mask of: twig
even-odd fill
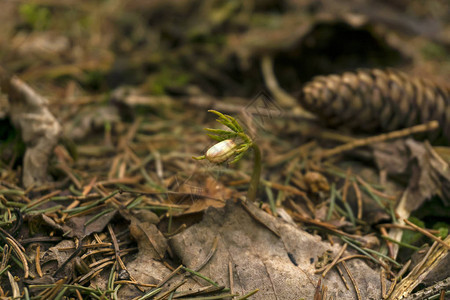
[[[258,289],[256,289],[239,298],[236,300],[243,300],[247,299],[251,296],[255,294],[260,290]]]
[[[419,227],[408,220],[404,218],[404,222],[412,228],[413,228],[413,230],[423,234],[436,242],[440,244],[449,250],[450,250],[450,245],[446,243],[441,239],[431,234],[427,231]]]
[[[20,245],[19,243],[12,238],[11,238],[7,236],[5,238],[7,242],[12,248],[22,263],[24,272],[24,277],[25,279],[28,278],[29,274],[29,270],[28,263],[26,257],[24,253],[18,245]]]
[[[23,252],[25,252],[25,248],[18,242],[16,241],[14,237],[5,230],[4,229],[0,227],[0,231],[4,236],[5,234],[5,238],[8,238],[13,241],[18,248]]]
[[[358,300],[361,300],[361,296],[360,291],[359,289],[356,281],[352,275],[350,271],[345,262],[340,263],[342,264],[348,275],[354,287],[356,294]]]
[[[327,221],[331,220],[331,219],[335,206],[336,190],[335,183],[332,183],[331,188],[330,203],[326,217],[325,221],[326,220]]]
[[[272,57],[268,55],[264,55],[261,60],[261,69],[264,81],[267,88],[281,105],[285,107],[298,107],[298,101],[288,94],[282,89],[280,87],[274,73],[273,66],[273,61]],[[304,112],[308,115],[312,114]]]
[[[228,266],[229,275],[229,279],[230,293],[233,294],[234,292],[234,285],[233,270],[232,263],[233,262],[229,261]]]
[[[140,224],[137,224],[138,228],[142,231],[147,238],[150,244],[153,248],[160,258],[161,259],[165,258],[164,257],[164,253],[162,253],[158,246],[156,242],[148,233]]]
[[[393,258],[395,257],[394,252],[395,252],[394,247],[395,242],[390,241],[393,240],[388,236],[388,232],[387,232],[386,228],[382,227],[379,227],[379,229],[381,233],[382,237],[388,237],[384,239],[388,248],[389,254],[390,257]]]
[[[83,285],[90,279],[94,277],[104,270],[103,269],[109,265],[113,265],[114,263],[113,261],[109,261],[102,264],[91,270],[87,273],[76,279],[78,280],[74,281],[77,282],[82,285]]]
[[[342,200],[345,204],[347,201],[347,196],[350,180],[351,172],[352,174],[351,168],[348,168],[347,171],[345,181],[342,192]]]
[[[145,287],[149,287],[154,288],[158,286],[154,284],[152,284],[140,283],[136,281],[130,280],[118,280],[114,282],[117,285],[122,284],[120,285],[129,284],[136,286]]]
[[[191,269],[183,266],[182,269],[192,274],[197,276],[198,277],[203,279],[213,285],[217,287],[219,286],[218,284],[211,279]]]
[[[53,274],[53,277],[56,277],[57,274],[62,271],[67,264],[80,253],[83,247],[83,243],[84,239],[81,239],[79,242],[79,244],[75,251],[67,258]]]
[[[396,240],[391,238],[388,236],[384,234],[382,234],[381,237],[386,240],[386,242],[388,245],[389,247],[390,242],[397,244],[397,245],[405,247],[411,249],[416,250],[416,251],[420,249],[420,248],[406,243],[400,242]],[[380,228],[385,228],[383,227],[382,227]]]
[[[321,282],[322,284],[322,278],[319,278],[317,285],[315,287],[314,300],[323,300],[322,293],[322,287]]]
[[[363,208],[363,204],[361,194],[361,192],[356,182],[354,181],[353,180],[352,185],[356,195],[357,201],[357,208],[358,206],[357,215],[357,219],[360,220],[362,219]]]
[[[360,176],[356,175],[355,177],[357,181],[361,184],[371,192],[376,195],[389,200],[394,201],[395,201],[397,197],[395,196],[388,195],[379,191],[378,190],[373,188],[370,184],[363,180]]]
[[[259,147],[256,143],[252,143],[253,154],[254,158],[254,164],[249,187],[248,192],[248,197],[249,201],[254,202],[256,199],[257,192],[260,181],[261,173],[261,151]]]
[[[181,265],[179,266],[169,274],[165,277],[158,283],[156,287],[158,287],[158,288],[165,284],[166,282],[182,269],[183,266]]]
[[[401,278],[408,270],[410,265],[411,265],[411,260],[412,259],[408,260],[408,262],[404,264],[404,265],[401,269],[396,276],[397,278]]]
[[[413,294],[406,298],[404,299],[407,300],[423,300],[428,299],[439,291],[449,291],[450,289],[450,278],[447,278],[443,280],[436,283],[435,284]]]
[[[126,268],[120,256],[120,250],[117,239],[112,228],[111,224],[109,223],[107,226],[112,242],[116,259],[119,265],[121,270],[126,270]]]
[[[393,228],[404,229],[406,229],[405,230],[416,231],[409,226],[400,224],[385,223],[387,224],[380,224],[375,227]],[[423,228],[420,229],[427,231],[431,234],[438,234],[439,232],[439,230]]]
[[[386,269],[388,269],[387,265],[382,261],[379,260],[375,258],[366,251],[360,247],[351,242],[349,239],[344,236],[341,236],[341,240],[342,239],[352,247],[354,248],[365,255],[369,258],[376,263],[381,265],[382,266]]]
[[[38,245],[36,249],[35,263],[36,265],[36,271],[39,276],[40,277],[41,277],[42,279],[43,275],[40,263],[40,245]]]
[[[22,211],[26,209],[31,209],[29,208],[35,207],[42,203],[42,202],[51,198],[61,193],[61,190],[56,190],[40,198],[29,203],[27,203],[27,205],[22,208]]]
[[[20,290],[18,284],[18,282],[16,282],[13,275],[8,271],[7,270],[7,275],[9,280],[12,292],[13,299],[19,299],[20,297]]]
[[[395,288],[391,288],[387,296],[388,299],[399,299],[406,296],[421,282],[420,277],[425,275],[439,260],[441,260],[448,251],[447,249],[441,246],[438,242],[434,242],[427,252],[423,258],[400,283],[396,284]],[[399,272],[399,275],[395,277],[394,283],[400,279],[401,272]],[[450,237],[445,240],[450,241]]]
[[[171,293],[187,282],[187,280],[183,280],[177,283],[168,290],[160,295],[154,298],[155,300],[159,300],[164,298]]]
[[[380,268],[380,275],[381,291],[382,299],[384,299],[386,295],[386,274],[384,269],[382,268]]]
[[[55,281],[55,286],[51,289],[49,290],[47,294],[44,294],[42,298],[45,299],[54,299],[58,294],[64,287],[65,282],[66,284],[67,278],[62,278],[64,279],[61,279],[56,282]]]
[[[151,290],[141,297],[137,299],[139,300],[144,300],[149,298],[159,293],[162,289],[163,288],[157,288],[152,290]]]
[[[325,278],[326,274],[331,270],[334,265],[336,265],[336,264],[339,259],[343,254],[346,249],[348,244],[345,243],[342,247],[338,254],[337,255],[333,260],[326,268],[322,274],[322,277]]]
[[[339,259],[337,262],[337,264],[342,263],[340,262],[346,261],[352,259],[370,259],[370,257],[365,256],[367,255],[357,254],[353,254],[355,255],[350,255]]]
[[[326,150],[318,154],[319,158],[324,158],[328,157],[360,147],[368,145],[402,137],[418,133],[435,130],[439,128],[439,123],[436,121],[430,121],[430,122],[391,132],[366,138],[359,139],[336,147],[332,149]]]
[[[201,287],[194,290],[190,289],[189,290],[181,291],[176,293],[176,297],[174,296],[173,298],[190,299],[197,300],[206,299],[210,296],[206,296],[197,298],[186,298],[184,297],[191,296],[200,296],[205,294],[221,292],[224,291],[225,287],[221,286],[217,287],[212,285],[208,285],[210,286]],[[217,298],[220,299],[225,299],[224,295],[219,295],[223,297],[221,298]],[[171,299],[171,296],[169,296],[168,300]]]
[[[337,269],[342,280],[347,290],[351,290],[350,289],[348,285],[347,280],[346,280],[342,271],[338,263],[336,266],[336,270]],[[381,268],[381,270],[385,270],[383,269]]]
[[[2,250],[2,259],[0,265],[0,270],[4,271],[7,267],[12,250],[8,244],[6,243]]]
[[[213,244],[210,250],[210,251],[204,261],[200,265],[195,268],[195,271],[200,271],[209,261],[215,253],[217,249],[219,238],[217,235],[214,239]]]
[[[269,226],[253,213],[250,209],[245,203],[241,201],[241,204],[242,206],[249,215],[260,224],[262,225],[268,229],[279,238],[281,238],[280,234],[272,228]]]

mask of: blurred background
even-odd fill
[[[123,85],[131,85],[150,95],[180,95],[205,94],[217,97],[230,96],[251,97],[265,85],[260,70],[260,58],[268,54],[273,58],[275,74],[281,86],[291,93],[299,89],[300,85],[318,74],[326,74],[359,68],[392,67],[445,82],[450,76],[450,9],[448,0],[411,1],[401,0],[388,1],[352,0],[339,1],[317,0],[249,1],[227,0],[151,0],[2,0],[0,14],[0,65],[33,85],[40,85],[40,90],[47,90],[50,100],[73,96],[74,89],[78,94],[106,92]]]
[[[46,214],[39,235],[45,237],[56,232],[54,243],[67,238],[56,224],[62,224],[81,237],[103,231],[114,215],[122,214],[122,223],[114,229],[128,234],[128,211],[152,220],[164,234],[171,236],[201,219],[201,215],[209,206],[222,207],[228,199],[241,199],[247,188],[253,163],[247,157],[237,164],[216,166],[205,161],[196,161],[191,157],[201,155],[215,143],[205,134],[204,127],[217,128],[218,124],[207,110],[213,108],[234,116],[250,130],[256,127],[258,143],[263,153],[263,181],[259,193],[260,207],[276,215],[283,206],[304,218],[329,222],[353,234],[372,234],[376,224],[395,222],[394,205],[407,187],[413,189],[409,197],[415,203],[404,202],[408,214],[434,195],[449,187],[448,165],[439,173],[425,150],[417,154],[404,148],[396,152],[386,145],[386,166],[405,171],[400,180],[393,180],[375,168],[376,162],[369,152],[355,151],[342,159],[331,157],[323,162],[315,159],[319,151],[356,140],[335,131],[324,131],[313,123],[300,118],[294,97],[305,83],[317,76],[364,68],[393,68],[445,85],[450,79],[450,1],[443,0],[179,0],[0,0],[0,67],[20,78],[49,101],[48,107],[64,131],[54,150],[49,149],[49,170],[38,168],[49,185],[33,184],[25,190],[21,189],[25,149],[38,144],[33,139],[23,142],[18,127],[8,120],[8,100],[0,92],[0,190],[14,190],[4,196],[18,207],[25,207],[22,201],[34,201],[25,216]],[[449,206],[443,207],[439,201],[428,201],[429,207],[417,209],[416,224],[448,234]],[[159,275],[149,279],[149,270],[154,270],[143,247],[145,238],[133,236],[127,246],[136,250],[135,243],[139,245],[139,259],[132,257],[127,261],[139,267],[134,276],[143,282],[158,283],[170,271],[161,265]],[[258,128],[257,100],[260,95],[274,100],[277,116],[265,115],[267,122]],[[30,113],[35,107],[25,109],[16,120],[39,129],[33,138],[45,137],[47,123]],[[351,172],[365,179],[352,182],[354,191],[345,201],[337,202],[347,210],[333,210],[334,193],[346,195]],[[105,269],[102,275],[68,283],[96,284],[109,276]],[[423,236],[405,234],[415,249],[423,244]],[[116,194],[121,189],[148,193],[131,200],[131,195]],[[1,223],[12,225],[16,214],[1,213]],[[33,237],[35,233],[20,224],[21,238]],[[106,195],[115,196],[101,204],[90,201]],[[406,261],[413,251],[409,248],[397,256]],[[367,181],[383,191],[374,196]],[[139,293],[130,286],[122,293],[135,296]],[[36,278],[39,284],[53,282],[53,278]],[[51,200],[60,194],[68,197],[61,202]],[[175,253],[174,261],[183,257],[184,253]],[[72,201],[74,195],[88,202]],[[253,285],[263,281],[250,278]],[[299,288],[296,282],[288,293]],[[36,127],[29,121],[42,121]],[[1,288],[9,288],[5,279]],[[404,163],[404,168],[397,168],[397,163]]]

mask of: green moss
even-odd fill
[[[149,77],[145,84],[145,88],[150,94],[157,95],[162,95],[166,94],[167,88],[172,87],[182,87],[189,83],[192,77],[187,73],[177,70],[167,68],[163,68],[161,71]]]
[[[25,3],[20,5],[19,10],[19,14],[21,18],[27,25],[31,27],[32,30],[42,31],[47,29],[51,19],[51,13],[49,9],[45,7],[32,3]]]
[[[445,59],[449,57],[447,52],[445,48],[442,46],[438,44],[431,42],[430,42],[421,48],[421,52],[424,58],[429,59]]]
[[[279,14],[253,13],[251,20],[251,25],[257,27],[267,29],[277,29],[281,27],[282,25],[282,16]]]
[[[439,231],[439,232],[438,236],[444,239],[448,236],[450,227],[450,224],[443,222],[439,222],[433,225],[433,229],[435,229]]]
[[[88,70],[90,71],[85,71],[81,80],[81,82],[85,88],[90,89],[88,90],[98,91],[102,89],[105,85],[105,75],[102,71],[98,70]]]
[[[414,231],[405,230],[402,237],[402,242],[408,244],[413,245],[419,241],[423,236],[422,234]],[[425,223],[417,218],[413,217],[410,217],[408,220],[414,224],[422,228],[426,227],[425,226]]]

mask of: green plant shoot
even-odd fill
[[[261,171],[261,151],[257,145],[244,131],[240,124],[233,117],[226,115],[214,110],[209,110],[207,111],[216,114],[218,117],[217,121],[230,129],[228,130],[205,128],[205,130],[209,132],[208,136],[219,142],[210,148],[209,148],[205,155],[193,158],[197,160],[208,159],[210,162],[219,164],[231,159],[230,163],[234,163],[240,160],[249,149],[252,148],[254,152],[254,165],[248,192],[248,199],[251,201],[255,201],[260,179]]]

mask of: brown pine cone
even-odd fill
[[[304,85],[299,101],[304,108],[312,112],[325,121],[327,125],[334,127],[341,127],[368,132],[384,132],[413,126],[435,120],[440,123],[441,133],[450,142],[450,89],[436,84],[428,80],[411,77],[404,73],[393,69],[383,70],[371,69],[344,73],[340,75],[319,76]]]

